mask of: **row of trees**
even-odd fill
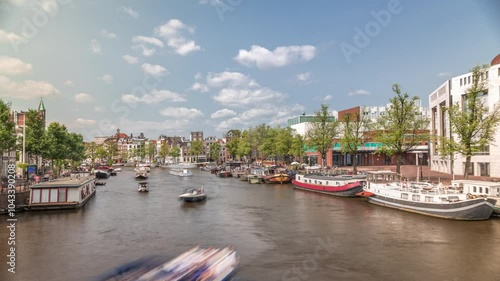
[[[70,165],[74,166],[79,164],[85,157],[85,150],[83,144],[83,136],[72,132],[68,131],[65,125],[55,122],[52,123],[45,129],[45,121],[39,111],[31,109],[26,113],[25,128],[25,151],[29,158],[35,159],[37,163],[42,159],[50,160],[53,167],[56,166],[60,169]],[[15,131],[16,126],[14,122],[10,117],[11,111],[9,105],[0,99],[0,152],[2,156],[4,152],[13,150],[22,151],[22,136],[18,136]],[[20,167],[26,168],[28,163],[21,163]]]

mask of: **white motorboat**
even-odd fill
[[[191,171],[187,169],[171,169],[170,172],[170,174],[183,177],[191,176],[193,175]]]
[[[201,188],[195,189],[188,189],[184,191],[180,196],[179,194],[179,199],[182,200],[186,202],[195,202],[202,201],[206,199],[206,196],[203,185]]]
[[[148,182],[139,182],[138,185],[138,192],[148,192],[149,190],[149,186]]]

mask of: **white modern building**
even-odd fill
[[[438,137],[445,137],[449,138],[454,137],[447,115],[443,109],[458,102],[462,102],[466,92],[472,84],[472,73],[468,73],[454,77],[445,82],[429,95],[429,103],[431,110],[431,134]],[[500,177],[500,148],[497,143],[500,139],[500,130],[497,130],[495,143],[490,143],[487,151],[479,152],[472,156],[470,175],[490,177]],[[431,143],[430,155],[431,170],[452,174],[462,175],[464,171],[465,157],[458,154],[454,156],[453,166],[449,157],[444,157],[438,152],[439,144],[437,140]],[[487,92],[482,97],[484,102],[491,109],[495,107],[500,99],[500,53],[492,61],[485,77],[487,88]]]

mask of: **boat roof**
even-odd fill
[[[371,171],[367,170],[369,171],[364,171],[365,173],[370,174],[396,174],[396,172],[389,170],[375,170]]]
[[[451,183],[454,184],[460,184],[469,185],[494,186],[500,186],[500,182],[487,181],[475,180],[452,180]]]
[[[76,188],[89,181],[94,180],[95,180],[95,177],[91,176],[87,176],[89,177],[72,177],[62,178],[37,184],[34,185],[29,188],[33,189],[40,188],[61,187],[74,187]]]

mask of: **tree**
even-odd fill
[[[396,96],[390,99],[390,104],[387,106],[385,114],[378,118],[377,123],[377,129],[373,138],[382,144],[378,152],[390,156],[396,156],[397,161],[396,172],[400,174],[401,157],[407,152],[429,140],[429,134],[427,133],[428,121],[427,117],[420,114],[417,103],[419,98],[415,96],[411,97],[406,93],[402,93],[400,85],[395,84],[391,87]]]
[[[167,143],[168,142],[163,142],[160,149],[159,154],[159,156],[161,157],[163,164],[165,160],[165,159],[169,152],[169,147]]]
[[[96,154],[97,160],[98,158],[101,163],[104,160],[102,159],[106,159],[108,155],[108,153],[104,146],[102,145],[98,145],[96,149]]]
[[[11,114],[10,110],[10,106],[1,99],[0,100],[0,155],[2,158],[0,165],[0,171],[3,171],[3,156],[6,151],[10,151],[11,149],[15,148],[17,139],[14,133],[15,123],[11,120],[10,115]]]
[[[33,156],[37,158],[41,155],[44,148],[42,140],[44,136],[45,132],[45,122],[42,116],[38,110],[30,109],[26,114],[26,126],[25,131],[26,135],[25,140],[25,150],[28,155]]]
[[[495,131],[500,123],[500,108],[498,102],[494,107],[490,109],[485,102],[488,95],[487,74],[489,66],[477,66],[472,69],[472,83],[471,87],[467,89],[462,100],[457,102],[446,109],[451,127],[451,129],[456,138],[444,138],[440,139],[440,145],[439,149],[441,154],[453,157],[454,153],[459,153],[465,157],[464,178],[468,179],[471,163],[471,157],[477,152],[483,152],[489,150],[489,144],[495,140]]]
[[[326,156],[327,152],[331,149],[334,141],[338,134],[338,121],[330,114],[328,105],[322,104],[320,110],[316,112],[314,118],[310,124],[310,128],[306,131],[306,141],[307,145],[311,148],[315,148],[321,155],[322,159],[322,167],[325,167],[326,161]]]
[[[91,142],[86,144],[86,151],[85,149],[86,157],[89,158],[90,158],[92,167],[96,166],[95,165],[96,153],[97,146],[95,142]]]
[[[287,156],[291,155],[290,150],[292,146],[293,139],[292,128],[288,127],[284,128],[279,128],[279,126],[276,130],[276,134],[274,144],[275,152],[277,156],[282,158],[287,161],[289,157]]]
[[[348,113],[343,115],[340,121],[341,121],[343,134],[340,138],[340,146],[342,153],[346,154],[350,154],[354,155],[353,168],[353,174],[357,174],[357,163],[358,153],[361,146],[363,146],[366,140],[365,137],[369,130],[369,126],[371,121],[366,115],[357,113]]]
[[[304,137],[302,135],[295,133],[293,136],[291,144],[289,153],[294,156],[298,158],[299,163],[302,163],[302,160],[306,150],[305,146],[306,146]]]
[[[273,161],[275,165],[276,163],[276,155],[277,157],[276,151],[275,144],[277,136],[277,130],[278,129],[267,126],[268,127],[262,127],[263,129],[261,133],[262,133],[261,145],[259,146],[259,150],[262,154],[264,156],[267,158],[271,158]]]
[[[180,155],[180,148],[178,146],[174,146],[170,149],[169,154],[169,156],[173,158],[174,158],[174,162],[177,163],[177,157],[181,156]]]
[[[230,141],[226,144],[226,148],[229,154],[229,157],[232,158],[237,155],[239,139],[241,138],[237,137],[234,137],[229,140]]]
[[[251,148],[249,137],[250,136],[250,132],[248,130],[244,130],[246,131],[243,131],[240,139],[239,139],[237,152],[236,153],[240,159],[243,157],[251,156],[252,149]],[[247,161],[249,160],[247,159],[246,159]]]
[[[212,161],[215,159],[216,162],[218,162],[218,158],[220,153],[221,147],[221,145],[217,142],[212,142],[209,146],[209,156]]]
[[[106,152],[105,156],[103,156],[107,158],[107,164],[109,165],[113,164],[113,161],[114,157],[118,155],[119,151],[118,145],[116,141],[115,140],[111,140],[106,142],[104,148]]]
[[[196,158],[196,162],[198,162],[198,156],[203,153],[203,150],[204,146],[202,141],[200,140],[196,140],[191,142],[190,151],[191,155],[194,155]]]
[[[156,152],[156,147],[155,143],[151,142],[147,142],[144,148],[145,156],[147,155],[148,158],[151,163],[153,162]]]

